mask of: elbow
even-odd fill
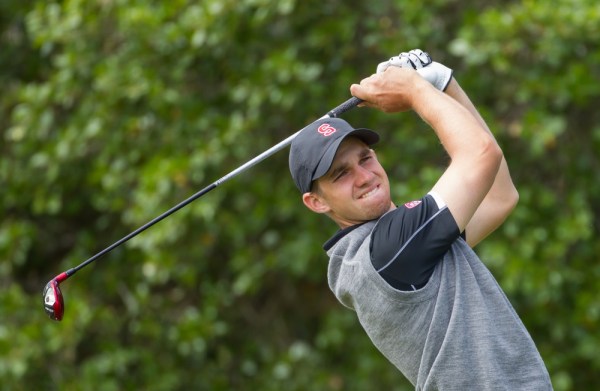
[[[502,204],[505,205],[506,215],[510,214],[516,207],[519,201],[520,196],[518,191],[512,180],[504,155],[499,146],[498,147],[500,154],[500,162],[498,171],[495,180],[497,189],[500,189],[499,194],[501,194]]]
[[[490,177],[494,178],[500,169],[503,159],[503,153],[500,147],[492,137],[490,136],[486,141],[482,148],[482,152],[480,158],[484,162],[485,166],[489,171]]]
[[[518,204],[520,196],[518,191],[513,182],[509,172],[507,164],[502,153],[502,157],[499,170],[495,179],[495,182],[490,192],[497,205],[500,212],[506,217],[511,214]]]
[[[506,213],[507,215],[511,213],[516,207],[518,205],[519,199],[519,192],[511,181],[511,185],[507,191],[505,202],[506,202]]]
[[[519,197],[518,191],[514,188],[510,191],[505,192],[501,198],[496,200],[495,205],[498,222],[498,225],[502,224],[508,217],[513,211],[516,207],[518,203]]]

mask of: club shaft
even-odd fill
[[[146,230],[157,223],[181,209],[197,199],[203,196],[221,184],[252,167],[265,159],[291,144],[294,139],[304,128],[257,156],[191,196],[122,238],[91,257],[76,267],[72,268],[58,276],[62,276],[61,281],[76,273],[79,270]],[[363,101],[359,99],[352,97],[323,116],[319,119],[335,117],[355,107]]]
[[[196,193],[150,221],[145,224],[96,254],[91,257],[78,266],[67,271],[66,273],[69,277],[82,268],[93,262],[104,255],[141,233],[162,220],[199,198],[217,187],[216,181],[215,182]]]

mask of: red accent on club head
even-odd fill
[[[52,319],[58,321],[62,320],[64,312],[64,302],[61,290],[60,290],[57,279],[53,279],[47,283],[43,291],[44,309],[47,315]]]
[[[70,276],[66,273],[68,272],[63,272],[54,278],[54,282],[55,281],[59,284],[68,278]]]

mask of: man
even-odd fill
[[[397,207],[391,198],[388,178],[371,147],[380,137],[369,129],[355,129],[342,119],[322,119],[307,127],[295,139],[290,150],[290,168],[294,181],[302,193],[303,203],[312,211],[329,216],[341,228],[324,246],[330,258],[328,273],[329,285],[340,302],[356,312],[361,324],[376,347],[420,390],[552,390],[549,375],[532,339],[495,279],[473,251],[473,247],[501,224],[516,204],[518,197],[501,150],[485,123],[448,68],[431,60],[425,52],[415,50],[390,59],[378,67],[378,73],[350,87],[351,94],[365,101],[363,105],[391,113],[414,110],[435,132],[451,159],[451,163],[430,191],[422,198]]]

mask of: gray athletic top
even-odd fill
[[[353,228],[343,235],[338,236],[327,252],[330,258],[328,273],[329,286],[341,303],[356,312],[362,326],[374,344],[390,362],[394,364],[418,390],[552,390],[549,374],[533,341],[507,298],[492,275],[462,237],[457,237],[435,267],[427,283],[415,291],[404,291],[394,288],[375,270],[371,258],[371,235],[378,221],[372,221]]]

